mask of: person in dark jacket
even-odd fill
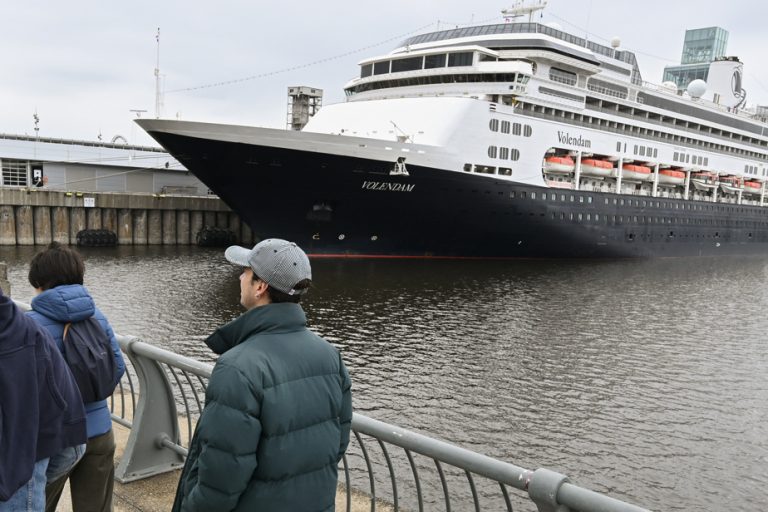
[[[298,301],[311,284],[311,268],[306,254],[294,244],[277,238],[259,242],[252,250],[236,246],[228,248],[225,253],[226,260],[245,268],[240,277],[241,303],[247,310],[243,315],[216,330],[205,342],[219,356],[206,391],[205,407],[199,419],[177,490],[173,511],[288,511],[295,512],[334,511],[338,464],[349,442],[352,413],[350,378],[338,350],[306,327],[306,317]]]
[[[11,300],[0,291],[0,511],[40,511],[44,505],[45,475],[49,458],[67,448],[85,443],[86,438],[85,413],[79,391],[70,371],[49,334],[21,312]]]
[[[30,265],[29,282],[39,292],[31,302],[32,310],[29,315],[51,334],[59,350],[63,352],[63,335],[65,324],[84,320],[93,316],[98,321],[110,339],[117,370],[116,382],[124,373],[125,365],[121,351],[113,330],[103,313],[96,307],[93,299],[83,285],[85,266],[80,254],[70,248],[54,242],[34,256]],[[73,512],[88,511],[103,512],[112,511],[115,442],[112,430],[111,414],[106,400],[85,404],[88,437],[84,455],[73,469],[56,480],[50,480],[46,490],[46,511],[51,512],[55,510],[66,482],[69,478]]]

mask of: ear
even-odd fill
[[[260,295],[265,293],[268,287],[268,284],[262,280],[258,280],[254,285],[255,289],[255,292]]]

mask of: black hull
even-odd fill
[[[511,258],[581,258],[702,256],[735,254],[761,254],[768,251],[768,208],[740,205],[532,187],[470,174],[408,165],[409,176],[389,175],[394,163],[342,156],[187,137],[149,130],[152,136],[246,221],[258,237],[282,237],[296,242],[312,255],[324,256]]]

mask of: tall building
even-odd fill
[[[691,81],[698,79],[707,80],[709,66],[716,58],[724,56],[727,48],[728,32],[720,27],[709,27],[686,30],[680,65],[665,67],[663,81],[670,81],[675,83],[680,91],[685,89]]]

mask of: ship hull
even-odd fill
[[[479,258],[577,258],[694,256],[765,253],[768,248],[768,231],[765,208],[570,190],[546,188],[426,166],[407,165],[408,175],[391,175],[393,163],[347,155],[210,139],[149,129],[149,133],[179,161],[224,200],[259,237],[280,237],[295,241],[315,256]]]

